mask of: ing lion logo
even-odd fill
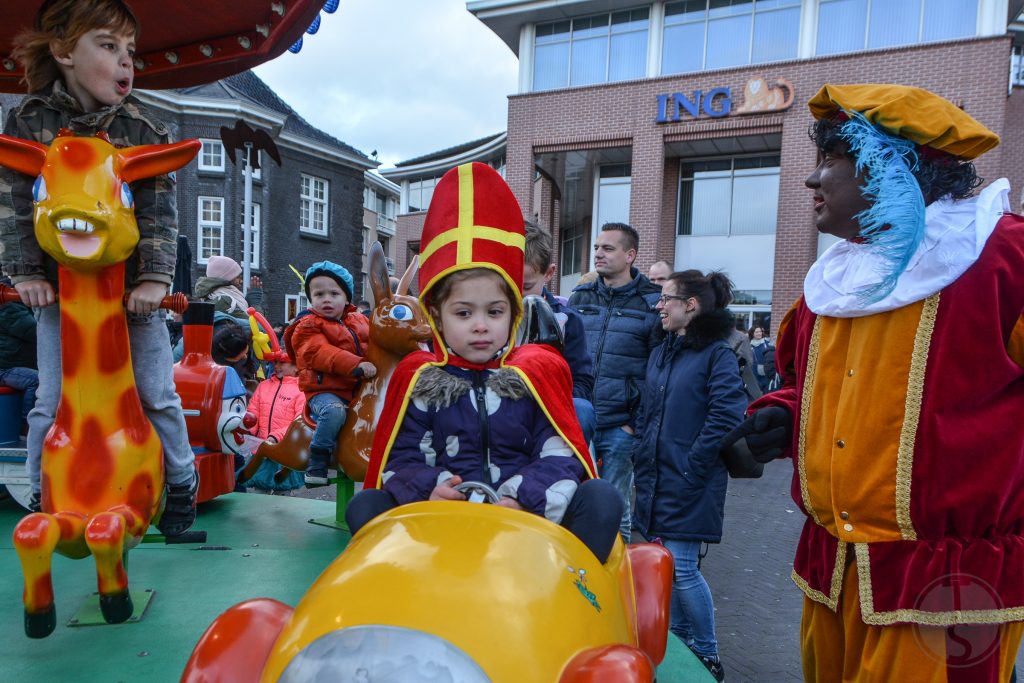
[[[784,78],[778,78],[771,84],[764,76],[750,79],[743,88],[743,104],[733,110],[732,114],[742,114],[763,113],[788,109],[792,104],[794,96],[794,89],[792,84]]]

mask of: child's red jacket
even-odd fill
[[[347,401],[351,400],[360,380],[352,373],[362,361],[368,344],[369,328],[368,319],[350,304],[345,307],[341,320],[326,318],[311,310],[306,311],[285,330],[285,348],[299,368],[298,380],[300,389],[309,397],[321,393],[332,393]]]

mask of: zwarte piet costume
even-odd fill
[[[836,117],[865,181],[861,191],[874,205],[857,217],[862,230],[857,239],[836,243],[819,258],[806,276],[803,296],[787,314],[779,334],[777,363],[786,380],[782,389],[758,400],[751,410],[780,405],[793,415],[793,498],[807,516],[796,554],[793,579],[806,595],[802,631],[805,676],[808,681],[1007,681],[1021,637],[1024,614],[1024,265],[1024,219],[1009,212],[1007,180],[1001,178],[969,200],[938,199],[926,206],[912,172],[919,156],[970,160],[999,143],[996,135],[950,102],[918,88],[886,85],[826,86],[809,103],[816,119]]]

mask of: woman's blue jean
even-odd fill
[[[338,435],[345,422],[347,410],[347,404],[342,398],[330,393],[319,393],[308,399],[309,413],[312,419],[317,424],[311,443],[311,448],[333,452]]]
[[[697,565],[701,542],[693,541],[663,540],[664,545],[673,555],[675,564],[670,617],[670,630],[686,644],[690,649],[700,656],[718,657],[718,649],[715,634],[714,609],[711,592]]]

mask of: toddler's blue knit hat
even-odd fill
[[[304,280],[304,287],[307,298],[309,297],[309,287],[311,279],[318,276],[326,276],[335,280],[342,288],[345,292],[348,299],[349,303],[353,303],[354,281],[349,271],[342,266],[330,261],[321,261],[313,264],[309,267],[305,273]]]

